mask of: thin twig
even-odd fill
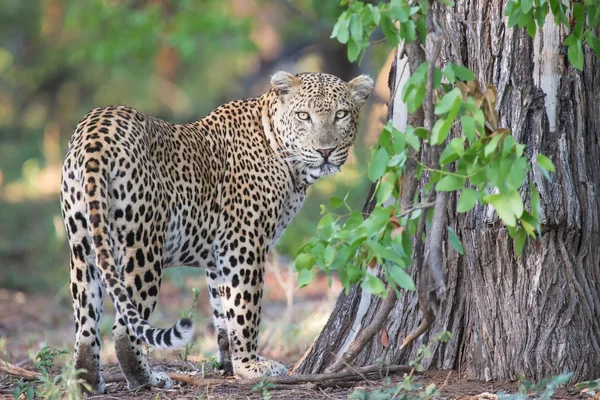
[[[421,203],[412,207],[407,210],[403,211],[398,215],[396,216],[401,217],[402,217],[412,213],[417,210],[428,209],[434,206],[436,204],[433,202],[424,202],[426,203]]]
[[[395,100],[399,86],[395,81],[393,86],[387,106],[388,106],[388,110],[392,110],[392,106]],[[396,58],[400,58],[403,53],[404,53],[405,49],[405,43],[406,42],[402,41],[399,48],[396,53]],[[394,79],[396,81],[400,80],[404,72],[406,67],[406,63],[405,63],[400,74],[396,73]],[[392,68],[396,64],[392,63]]]
[[[453,372],[454,371],[450,370],[447,375],[443,383],[438,389],[441,392],[447,385],[451,376]]]
[[[429,329],[435,320],[439,307],[439,301],[444,298],[446,288],[443,274],[441,270],[441,248],[446,216],[446,207],[449,197],[447,192],[436,193],[433,187],[428,196],[427,203],[435,199],[434,218],[431,231],[428,232],[427,251],[425,253],[422,238],[425,227],[426,212],[422,214],[420,218],[415,241],[415,270],[419,274],[418,289],[419,307],[423,315],[423,319],[418,327],[407,335],[403,341],[401,348],[405,347]],[[431,33],[433,45],[428,68],[428,77],[426,85],[426,97],[424,106],[427,126],[430,133],[434,125],[433,84],[435,66],[440,54],[443,38],[439,27],[430,13],[427,18],[428,29]],[[430,162],[435,168],[439,168],[440,150],[439,145],[430,147]]]
[[[334,373],[342,370],[344,366],[352,362],[364,347],[364,346],[376,333],[380,331],[383,324],[387,319],[388,315],[395,305],[397,298],[395,291],[391,289],[387,292],[387,296],[380,306],[377,313],[371,322],[367,326],[360,330],[358,335],[341,358],[325,371],[329,373]]]

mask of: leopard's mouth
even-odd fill
[[[341,171],[340,165],[333,164],[329,162],[325,162],[321,164],[320,168],[322,175],[322,176],[326,176],[334,174]]]

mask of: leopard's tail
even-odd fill
[[[88,218],[88,228],[91,235],[97,265],[101,272],[108,292],[115,306],[122,318],[139,339],[155,347],[167,349],[175,349],[183,347],[191,341],[194,331],[193,323],[190,319],[184,318],[179,320],[173,327],[166,329],[155,328],[144,319],[130,297],[116,267],[114,254],[110,242],[109,233],[107,196],[109,183],[109,174],[105,167],[106,163],[100,161],[100,156],[96,157],[88,153],[83,167],[82,182],[84,186],[85,200]]]

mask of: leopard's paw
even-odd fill
[[[127,380],[129,390],[136,390],[142,387],[154,387],[168,389],[172,388],[173,386],[172,380],[170,379],[166,373],[160,372],[150,372],[148,375],[146,371],[146,374],[139,376],[134,379],[130,376]]]
[[[263,378],[261,377],[286,375],[288,371],[285,366],[275,361],[263,357],[259,357],[258,361],[251,361],[244,363],[240,361],[234,361],[234,372],[236,376],[246,379]]]
[[[165,389],[169,389],[173,387],[173,383],[171,379],[166,373],[160,372],[153,372],[151,375],[149,384],[154,387],[157,387]]]

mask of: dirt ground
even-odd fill
[[[356,390],[372,390],[382,386],[383,377],[379,376],[366,379],[331,383],[282,385],[269,388],[267,393],[255,388],[253,383],[244,382],[233,377],[225,377],[210,368],[211,358],[216,352],[203,278],[186,276],[175,279],[166,279],[160,294],[159,305],[151,321],[160,326],[167,326],[192,307],[191,286],[201,289],[198,303],[194,310],[197,338],[185,361],[181,352],[152,351],[150,358],[154,369],[169,372],[183,372],[202,377],[207,385],[194,386],[177,381],[172,389],[143,389],[129,392],[124,382],[108,383],[106,395],[88,397],[98,399],[259,399],[266,395],[273,399],[345,399]],[[335,296],[340,290],[339,284],[334,281],[332,290],[328,288],[327,278],[321,277],[317,283],[299,291],[294,291],[294,282],[288,281],[287,268],[282,272],[269,268],[267,276],[264,324],[261,334],[261,353],[291,366],[308,347],[325,322],[334,304]],[[0,358],[28,369],[32,367],[31,359],[45,345],[70,350],[74,339],[74,333],[68,289],[64,288],[57,293],[36,294],[0,289],[0,338],[5,338],[5,345]],[[439,399],[494,399],[497,392],[515,393],[519,387],[516,382],[485,382],[463,378],[455,371],[428,371],[416,375],[416,380],[426,386],[433,383],[442,390]],[[114,376],[119,373],[110,334],[113,312],[109,304],[101,327],[103,374]],[[0,373],[0,399],[11,399],[17,380]],[[553,398],[562,399],[593,398],[565,387],[559,390]],[[51,373],[59,373],[65,358],[59,358],[51,369]],[[402,381],[403,373],[390,375],[390,382]]]

